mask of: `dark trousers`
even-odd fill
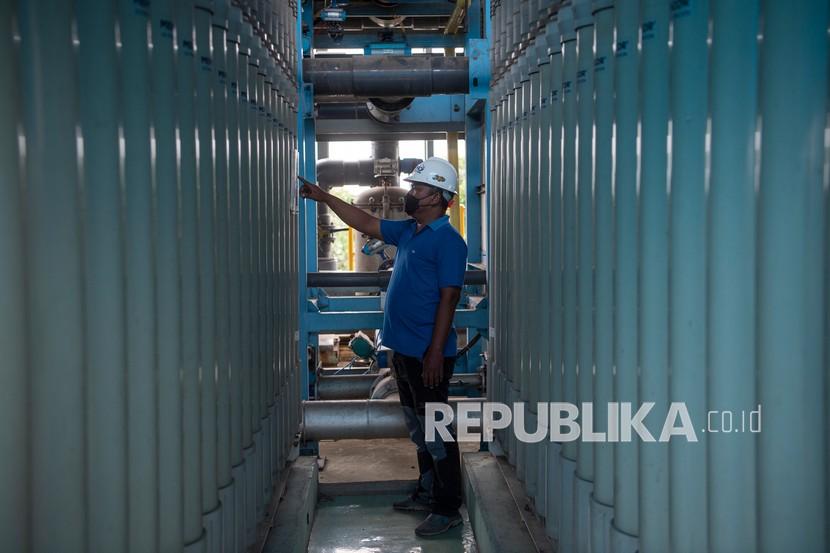
[[[393,367],[401,402],[410,436],[416,446],[420,477],[417,494],[429,497],[431,512],[446,516],[456,515],[462,503],[460,456],[457,441],[444,442],[436,431],[434,441],[427,442],[425,434],[425,404],[429,402],[448,403],[448,395],[449,381],[453,373],[455,357],[445,358],[444,367],[444,374],[441,384],[433,388],[429,388],[424,385],[422,375],[423,365],[420,359],[395,353],[393,357]],[[455,438],[454,427],[449,426],[450,433]]]

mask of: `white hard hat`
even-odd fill
[[[412,183],[419,183],[429,185],[440,189],[444,191],[443,196],[448,201],[452,200],[453,195],[457,194],[458,186],[458,177],[457,172],[453,165],[446,160],[436,157],[431,157],[418,165],[411,174],[403,180]]]

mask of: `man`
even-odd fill
[[[302,197],[326,203],[346,224],[365,234],[397,247],[394,267],[386,296],[382,343],[394,351],[393,364],[401,402],[410,436],[416,446],[420,477],[417,488],[407,499],[394,503],[398,510],[430,512],[429,516],[415,529],[416,534],[423,536],[437,535],[461,523],[459,508],[462,502],[459,451],[457,441],[443,442],[439,436],[430,442],[425,441],[424,424],[425,402],[447,402],[449,380],[453,373],[456,351],[456,334],[452,324],[455,308],[458,302],[466,268],[467,245],[450,223],[446,211],[457,191],[457,172],[447,160],[432,157],[420,164],[406,180],[413,185],[405,198],[405,212],[413,218],[399,221],[379,219],[306,182],[300,190]]]

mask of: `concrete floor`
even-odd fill
[[[319,498],[308,549],[308,553],[476,553],[475,541],[465,509],[462,513],[465,520],[463,525],[452,529],[443,535],[430,538],[420,538],[414,534],[414,529],[426,515],[422,513],[407,513],[395,511],[391,506],[394,496],[383,495],[323,497]]]
[[[441,536],[430,538],[418,538],[413,530],[425,517],[425,513],[408,513],[395,511],[391,506],[392,502],[404,496],[401,486],[410,487],[418,475],[415,447],[408,439],[385,439],[381,440],[344,440],[319,442],[320,458],[325,460],[324,468],[319,473],[320,491],[308,549],[308,553],[476,553],[475,541],[466,511],[462,506],[463,525],[455,528]],[[461,443],[461,451],[478,451],[478,444]],[[346,490],[347,495],[327,493],[333,490]]]
[[[408,439],[379,439],[375,440],[344,440],[319,442],[319,457],[326,460],[319,477],[320,483],[370,482],[398,480],[414,480],[418,478],[417,459],[414,444]],[[460,446],[461,452],[478,451],[478,444],[461,442]]]

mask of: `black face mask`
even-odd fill
[[[404,198],[404,210],[407,215],[412,216],[417,211],[419,207],[422,207],[420,203],[423,198],[418,198],[411,194],[412,193],[407,193]],[[439,205],[437,204],[431,204],[423,207],[430,207],[433,205]]]

